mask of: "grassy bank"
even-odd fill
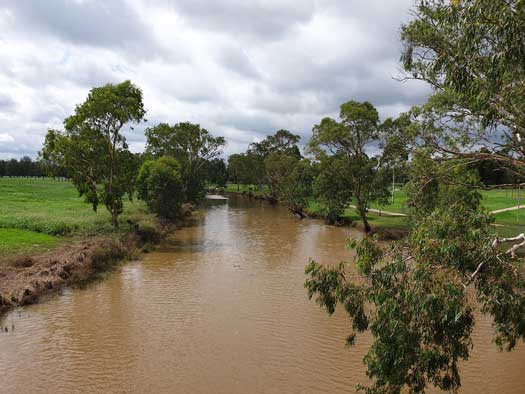
[[[487,210],[492,211],[515,206],[519,203],[524,205],[524,208],[517,211],[510,211],[497,214],[494,215],[498,233],[502,236],[508,236],[517,234],[525,231],[525,191],[514,189],[496,189],[480,191],[482,198],[482,204]],[[371,226],[376,230],[382,231],[389,230],[407,230],[407,224],[406,218],[385,215],[369,212],[368,216]],[[373,202],[369,208],[398,213],[405,213],[408,197],[404,189],[400,187],[395,189],[394,198],[393,203],[382,205]],[[251,193],[255,196],[264,196],[268,189],[259,190],[258,186],[252,185],[244,185],[228,184],[225,191],[232,192]],[[353,208],[348,208],[344,211],[343,218],[360,224],[360,220]],[[315,216],[320,215],[322,211],[321,207],[316,201],[312,199],[307,208],[308,212]]]
[[[257,185],[239,184],[240,185],[234,184],[227,184],[224,191],[228,192],[251,193],[255,196],[259,196],[261,197],[267,194],[269,191],[268,187],[265,185],[261,190]]]
[[[39,252],[49,250],[74,237],[109,234],[113,232],[110,222],[110,216],[104,206],[100,206],[97,212],[94,212],[90,204],[85,203],[76,190],[70,182],[47,179],[14,179],[0,178],[0,255],[22,252]],[[139,201],[126,201],[121,219],[122,229],[127,230],[126,220],[143,221],[148,219],[144,204]]]

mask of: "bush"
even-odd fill
[[[170,157],[162,157],[154,161],[146,161],[141,168],[137,180],[138,197],[146,202],[149,210],[164,219],[174,220],[180,217],[181,213],[181,206],[184,198],[183,187],[180,172],[180,167],[177,161]]]

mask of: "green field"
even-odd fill
[[[491,211],[515,206],[519,204],[525,206],[525,191],[519,191],[516,189],[495,189],[493,190],[486,190],[480,191],[482,198],[482,204],[487,210]],[[371,204],[371,208],[380,209],[393,212],[402,213],[404,212],[408,198],[403,188],[396,188],[394,196],[394,202],[386,205],[380,206],[377,204]],[[513,212],[514,220],[516,219],[516,212]],[[518,194],[520,198],[518,201]]]
[[[28,230],[5,228],[0,228],[0,255],[7,253],[26,252],[50,250],[58,245],[60,241],[58,237],[52,236],[47,234],[39,233]]]
[[[257,195],[261,196],[268,192],[268,187],[264,186],[262,192],[256,185],[238,184],[240,185],[234,184],[227,184],[226,188],[224,189],[228,192],[243,192],[248,193],[246,192],[251,192],[255,195]]]
[[[110,217],[104,206],[100,206],[97,212],[94,212],[90,204],[85,203],[76,190],[70,182],[47,179],[16,179],[0,178],[0,254],[22,251],[29,251],[44,250],[57,246],[65,237],[105,234],[112,233]],[[126,201],[123,215],[121,217],[121,223],[130,218],[145,214],[145,207],[143,203],[136,201],[132,202]]]

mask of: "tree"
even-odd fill
[[[373,383],[371,387],[360,387],[366,393],[424,393],[430,385],[447,392],[457,392],[461,383],[458,365],[460,361],[467,360],[472,346],[471,335],[475,323],[473,311],[476,306],[470,294],[475,294],[482,313],[493,315],[496,345],[510,349],[525,335],[525,300],[524,283],[520,273],[512,262],[512,256],[494,247],[494,231],[491,225],[493,219],[479,208],[479,199],[470,195],[472,191],[455,188],[441,194],[439,204],[429,215],[421,216],[407,239],[386,248],[367,238],[360,242],[351,241],[351,245],[356,251],[355,265],[360,279],[350,276],[348,272],[355,272],[350,263],[344,262],[336,267],[324,267],[313,261],[306,267],[308,278],[305,284],[311,297],[316,296],[317,301],[332,314],[338,303],[342,304],[352,321],[352,331],[346,340],[352,346],[358,333],[369,330],[374,340],[364,360]]]
[[[265,139],[259,142],[250,144],[249,151],[254,154],[260,156],[264,159],[272,153],[279,153],[301,158],[300,150],[297,145],[300,140],[300,136],[292,133],[287,130],[281,129],[272,135],[268,135]]]
[[[523,138],[525,130],[525,65],[523,61],[525,36],[525,11],[521,0],[501,1],[480,0],[472,1],[453,1],[433,0],[418,2],[414,12],[416,19],[403,27],[401,36],[405,48],[401,57],[408,77],[426,81],[431,85],[435,93],[424,106],[413,109],[412,114],[420,123],[420,140],[426,148],[431,149],[434,157],[446,166],[446,162],[457,164],[457,160],[463,159],[464,164],[487,160],[493,164],[498,163],[500,170],[513,173],[516,180],[522,179],[525,174],[525,142]]]
[[[301,159],[296,161],[289,175],[285,178],[283,183],[279,189],[279,200],[283,203],[287,205],[290,212],[302,219],[305,215],[304,211],[312,195],[312,187],[315,171],[309,159]]]
[[[205,194],[206,168],[207,162],[216,158],[221,154],[225,141],[223,137],[215,137],[199,125],[186,122],[171,125],[163,123],[146,130],[147,143],[146,148],[147,153],[156,157],[167,156],[173,157],[179,162],[181,169],[181,175],[185,197],[187,201],[195,202],[202,198]]]
[[[369,330],[374,339],[364,360],[373,383],[370,387],[360,387],[366,393],[424,393],[431,385],[446,392],[457,392],[461,384],[458,362],[468,359],[472,344],[471,336],[474,325],[473,309],[477,307],[494,321],[494,341],[498,347],[510,350],[525,337],[525,292],[521,262],[515,251],[524,245],[525,234],[509,238],[498,238],[492,225],[494,219],[479,206],[481,198],[476,189],[482,186],[476,173],[468,172],[478,160],[492,160],[520,175],[525,165],[522,137],[524,113],[524,66],[525,11],[523,1],[455,0],[422,0],[417,3],[414,20],[401,29],[405,48],[402,58],[409,77],[428,81],[436,92],[426,104],[410,111],[415,126],[402,136],[411,147],[409,154],[412,158],[410,181],[411,226],[409,237],[384,249],[370,238],[351,244],[356,250],[357,281],[350,279],[348,262],[335,267],[324,267],[315,262],[308,264],[306,288],[331,314],[340,302],[351,318],[353,331],[347,339],[353,345],[357,333]],[[506,241],[514,245],[506,250],[499,246]]]
[[[304,218],[304,210],[311,194],[313,175],[311,164],[307,159],[300,159],[296,156],[292,156],[287,154],[274,152],[268,155],[264,162],[270,187],[271,193],[281,202],[287,205],[290,211],[301,218]]]
[[[183,187],[180,171],[179,163],[172,157],[162,157],[155,160],[149,160],[144,162],[141,167],[137,179],[137,185],[138,197],[146,202],[150,211],[162,218],[170,220],[175,220],[181,216],[181,207],[184,200]]]
[[[128,80],[117,85],[109,84],[91,90],[85,102],[75,108],[75,113],[64,121],[65,131],[49,130],[45,140],[42,155],[44,160],[66,170],[81,195],[85,196],[87,202],[91,203],[95,211],[100,203],[104,204],[111,215],[113,227],[118,227],[118,216],[122,212],[124,195],[132,196],[138,163],[129,150],[122,130],[125,125],[142,121],[146,112],[142,100],[142,91]]]
[[[419,0],[414,11],[415,16],[414,20],[403,26],[401,36],[405,48],[402,55],[403,65],[409,77],[427,81],[438,93],[444,92],[453,97],[454,110],[458,116],[464,117],[475,116],[480,117],[483,125],[501,125],[506,127],[513,133],[523,135],[525,124],[525,65],[523,61],[525,54],[525,11],[522,0],[497,1],[485,0],[466,1]]]
[[[269,135],[262,141],[250,144],[246,154],[247,169],[250,177],[253,178],[258,185],[261,191],[265,183],[269,186],[270,192],[268,199],[272,202],[277,202],[277,197],[276,192],[272,187],[267,176],[268,173],[264,163],[270,154],[282,154],[299,159],[302,157],[298,145],[300,140],[300,136],[292,133],[288,130],[280,129],[274,135]]]
[[[348,167],[348,160],[340,154],[329,155],[322,153],[317,156],[318,162],[318,173],[313,183],[313,194],[320,205],[326,221],[329,224],[335,224],[341,222],[341,218],[344,210],[347,206],[352,196],[352,189],[347,186],[353,181],[348,176],[352,173]]]
[[[376,157],[369,157],[366,150],[371,144],[380,140],[379,117],[377,110],[368,102],[349,101],[341,105],[340,116],[340,122],[330,118],[324,118],[319,125],[314,126],[313,135],[309,143],[309,150],[318,156],[327,155],[337,155],[348,163],[344,166],[347,172],[344,177],[350,181],[344,186],[351,190],[356,204],[356,211],[362,222],[366,233],[370,233],[371,229],[366,214],[369,202],[375,200],[380,200],[386,203],[385,198],[388,194],[385,174],[382,170],[380,158]]]
[[[228,159],[228,175],[230,180],[237,184],[237,189],[239,192],[240,188],[239,186],[243,178],[243,162],[244,158],[242,154],[231,154]]]
[[[228,174],[226,165],[223,159],[214,158],[216,159],[209,160],[207,164],[207,170],[206,168],[207,178],[208,182],[209,182],[220,187],[225,187],[228,179]]]

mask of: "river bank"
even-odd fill
[[[128,231],[110,236],[91,237],[86,239],[78,238],[47,252],[34,254],[28,253],[21,253],[5,256],[0,259],[0,315],[13,308],[38,302],[42,297],[59,291],[68,286],[79,286],[87,282],[95,280],[110,271],[123,262],[139,258],[142,253],[148,252],[176,229],[183,225],[157,223],[156,226],[133,224]]]
[[[404,238],[408,233],[408,225],[405,217],[400,215],[384,215],[379,212],[371,211],[368,216],[369,221],[373,228],[374,233],[382,240],[386,241],[393,240],[398,240]],[[228,195],[240,196],[248,199],[265,201],[271,204],[276,205],[280,203],[268,197],[268,195],[262,192],[255,192],[251,190],[223,190],[214,188],[209,190],[215,193],[221,193]],[[351,227],[363,231],[363,226],[357,215],[344,214],[339,222],[333,225],[339,227]],[[323,220],[326,225],[327,220],[326,216],[323,212],[319,205],[312,201],[308,207],[303,211],[305,218]]]

